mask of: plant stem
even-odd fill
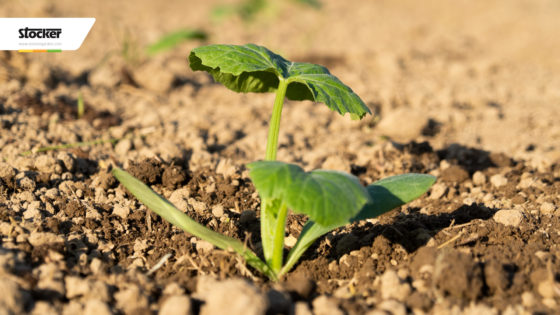
[[[279,84],[277,90],[273,108],[273,112],[270,121],[265,160],[276,160],[277,153],[279,132],[281,117],[282,110],[285,96],[288,84],[288,81],[280,77]]]
[[[274,233],[274,244],[271,265],[273,272],[278,273],[282,269],[283,259],[284,240],[285,228],[287,213],[287,207],[285,203],[282,203],[277,213],[276,220],[276,227]]]

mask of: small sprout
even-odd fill
[[[249,174],[261,198],[261,233],[264,261],[238,240],[217,233],[197,223],[138,180],[121,169],[115,168],[112,173],[121,183],[149,208],[176,226],[225,250],[233,250],[243,257],[247,263],[274,281],[289,271],[313,242],[333,229],[358,221],[375,217],[413,200],[424,194],[435,181],[435,176],[420,174],[407,174],[388,177],[363,188],[355,176],[342,172],[326,170],[315,170],[307,172],[297,165],[276,161],[280,120],[284,99],[313,101],[323,103],[332,110],[342,115],[347,113],[354,119],[360,119],[371,112],[357,95],[324,67],[308,63],[291,62],[261,46],[250,44],[241,46],[231,45],[212,45],[195,48],[189,56],[190,67],[195,71],[199,70],[209,72],[216,81],[237,92],[276,92],[269,129],[265,160],[248,164]],[[285,261],[283,256],[286,219],[289,211],[306,215],[308,219],[296,243],[290,251]]]
[[[186,41],[193,40],[206,40],[208,37],[207,33],[201,30],[195,29],[181,29],[167,34],[162,37],[157,41],[146,48],[146,52],[148,56],[153,56],[157,54],[174,48],[180,44]]]

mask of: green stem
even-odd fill
[[[281,117],[282,110],[285,96],[288,84],[288,81],[280,77],[279,84],[277,90],[273,108],[273,112],[270,121],[268,137],[266,151],[266,160],[276,160],[277,153],[279,132]]]
[[[278,273],[282,269],[283,259],[284,240],[285,232],[285,228],[287,213],[287,206],[283,202],[278,211],[276,218],[276,227],[274,233],[274,244],[271,265],[273,272]]]
[[[269,200],[263,199],[261,202],[261,214],[260,218],[261,232],[261,238],[264,258],[266,263],[271,266],[274,259],[275,235],[275,231],[277,219],[277,215],[278,211],[280,205],[279,205],[277,200]]]

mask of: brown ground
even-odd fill
[[[93,16],[98,19],[80,51],[55,54],[0,53],[0,313],[131,314],[264,314],[407,314],[498,314],[555,314],[560,307],[560,97],[560,20],[559,1],[326,1],[320,11],[285,1],[274,5],[248,24],[234,18],[212,23],[208,16],[215,5],[229,1],[34,1],[0,3],[0,16]],[[334,231],[317,242],[281,284],[271,283],[231,254],[219,250],[170,226],[129,195],[108,172],[111,165],[120,165],[150,185],[198,221],[222,233],[244,240],[258,252],[259,201],[243,164],[263,157],[273,95],[238,95],[212,82],[207,75],[189,71],[185,56],[203,42],[193,41],[149,59],[141,49],[167,32],[183,27],[201,28],[209,32],[209,43],[260,43],[292,60],[322,63],[360,95],[376,115],[357,122],[337,116],[322,105],[305,102],[288,102],[284,110],[278,159],[305,167],[337,169],[354,173],[366,184],[386,176],[408,172],[431,173],[439,179],[426,196],[382,217]],[[118,139],[97,145],[20,155],[27,151],[60,144],[100,140]],[[76,120],[74,105],[80,91],[86,103],[86,116]],[[305,218],[291,217],[286,232],[297,237]]]

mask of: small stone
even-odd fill
[[[206,203],[199,201],[193,198],[189,198],[188,200],[188,204],[198,213],[202,214],[207,211],[207,207]]]
[[[176,207],[182,211],[184,211],[188,208],[188,204],[187,200],[189,199],[190,193],[188,189],[189,188],[182,188],[174,191],[169,198],[169,201]]]
[[[117,154],[121,156],[126,156],[133,146],[131,139],[122,139],[124,140],[120,140],[115,146],[115,149],[114,149]]]
[[[0,278],[0,292],[3,292],[0,295],[0,313],[5,314],[23,314],[24,308],[27,301],[27,296],[20,289],[17,283],[7,278]]]
[[[396,140],[397,141],[409,141],[421,135],[423,129],[428,123],[428,111],[412,108],[406,108],[402,107],[391,111],[381,118],[381,120],[376,127],[379,133]]]
[[[206,302],[201,306],[200,315],[226,314],[231,315],[258,315],[265,314],[267,307],[267,302],[265,297],[251,284],[241,279],[227,279],[220,282],[208,277],[199,277],[197,285],[197,294]]]
[[[71,172],[75,171],[75,163],[76,163],[75,159],[73,155],[63,151],[62,151],[57,154],[57,160],[65,167],[66,171]]]
[[[121,290],[114,294],[115,299],[117,308],[118,308],[124,311],[124,313],[129,314],[137,313],[139,309],[148,309],[148,300],[145,294],[143,294],[137,286],[132,286]]]
[[[122,219],[126,219],[130,213],[130,209],[128,206],[124,206],[118,204],[114,206],[113,211],[112,213],[117,216],[121,217]]]
[[[165,92],[170,89],[172,85],[175,78],[173,72],[164,71],[160,71],[164,65],[161,64],[161,62],[150,61],[143,64],[135,68],[133,77],[136,82],[146,89],[151,90],[157,92]]]
[[[224,210],[223,205],[219,204],[212,206],[212,214],[216,217],[222,217],[224,214]]]
[[[495,174],[497,175],[493,175],[490,179],[490,181],[494,187],[498,188],[503,186],[507,184],[508,182],[507,178],[503,175],[501,174]]]
[[[305,302],[296,302],[294,309],[294,314],[297,315],[313,315],[307,303]]]
[[[301,273],[296,273],[289,275],[287,280],[284,284],[285,289],[290,292],[296,293],[300,297],[303,299],[308,299],[314,291],[315,287],[315,283],[310,279]]]
[[[202,240],[197,240],[195,244],[197,252],[209,253],[210,252],[214,249],[214,245],[206,241]]]
[[[537,290],[542,297],[545,298],[554,298],[560,291],[560,285],[557,283],[552,279],[547,279],[539,283]]]
[[[17,173],[16,169],[5,163],[1,162],[0,163],[0,178],[4,179],[5,181],[9,181],[15,177]]]
[[[315,315],[342,315],[344,314],[338,307],[337,303],[333,298],[325,296],[326,295],[321,295],[313,300],[312,304],[313,306],[313,311]]]
[[[17,181],[17,185],[22,189],[30,191],[34,191],[36,187],[36,184],[34,180],[29,177],[25,176],[26,177],[19,178]]]
[[[494,221],[509,226],[517,227],[521,223],[524,218],[524,213],[520,210],[513,209],[511,210],[500,210],[495,213],[493,217]]]
[[[540,208],[540,212],[544,214],[553,214],[556,210],[556,206],[553,204],[549,202],[546,202],[542,203]]]
[[[486,180],[486,176],[481,171],[477,171],[473,174],[472,181],[473,179],[473,184],[477,186],[481,186],[485,184],[487,179]]]
[[[85,304],[85,306],[83,312],[84,315],[111,315],[112,313],[108,305],[104,302],[97,299],[89,299]]]
[[[289,248],[292,248],[297,242],[297,238],[290,234],[286,237],[285,237],[284,241],[284,245]]]
[[[36,301],[35,304],[31,313],[33,315],[56,314],[58,313],[56,309],[49,303],[44,301]],[[2,313],[1,308],[0,309],[0,313]]]
[[[161,315],[187,315],[192,314],[192,308],[191,301],[188,296],[182,295],[175,295],[169,297],[164,301],[158,314]]]
[[[55,160],[49,156],[45,154],[41,154],[43,155],[40,155],[35,159],[34,166],[39,172],[48,173],[52,172],[54,168],[55,162]]]
[[[30,244],[34,247],[36,247],[49,244],[63,244],[64,242],[64,237],[60,235],[49,232],[39,232],[33,231],[29,236],[28,240]]]
[[[430,194],[430,199],[439,199],[443,197],[447,191],[447,186],[443,183],[437,183],[432,186]]]
[[[393,269],[388,269],[381,277],[381,293],[384,300],[390,299],[394,299],[399,301],[403,301],[410,295],[411,289],[410,285],[407,283],[402,283],[397,274]]]

